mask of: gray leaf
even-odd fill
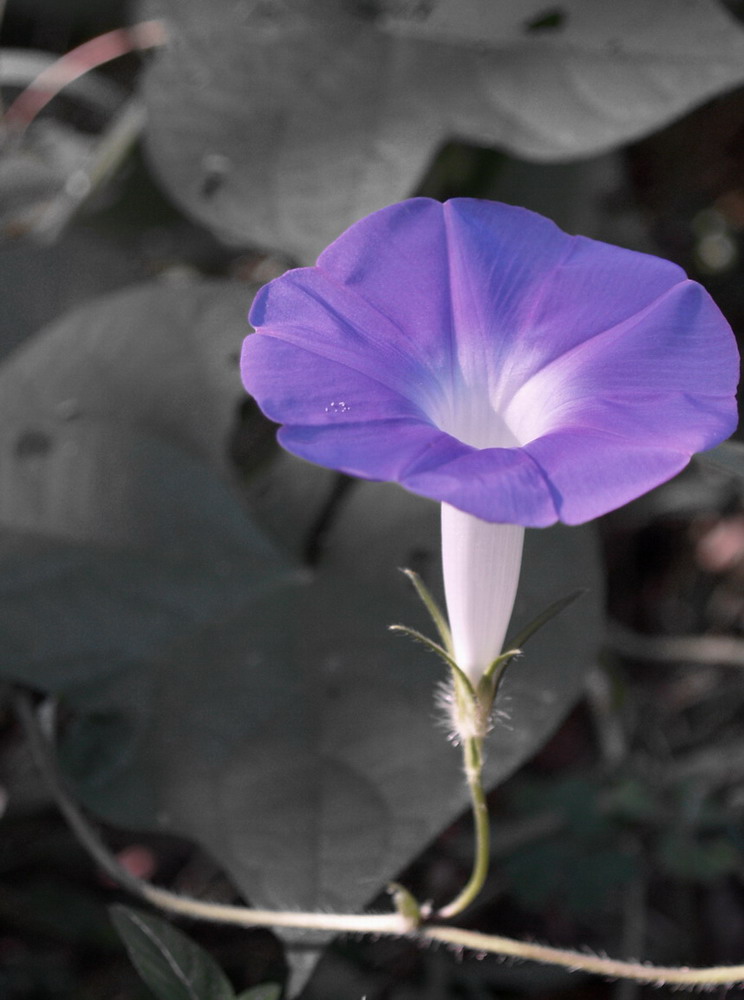
[[[412,195],[436,149],[452,138],[499,147],[533,160],[564,160],[600,153],[643,135],[744,79],[744,32],[714,0],[656,0],[652,7],[643,0],[566,0],[554,25],[539,1],[447,0],[429,4],[381,3],[379,17],[332,0],[313,0],[292,4],[280,0],[247,7],[222,0],[207,11],[197,0],[161,0],[153,6],[167,18],[172,42],[154,60],[144,87],[151,118],[146,142],[157,173],[182,206],[229,241],[265,245],[310,260],[348,225],[371,211]]]
[[[436,659],[386,628],[399,620],[425,627],[420,611],[397,567],[414,553],[435,554],[438,516],[434,505],[382,484],[360,484],[332,531],[316,579],[266,595],[166,649],[148,669],[155,673],[149,698],[137,707],[126,767],[102,779],[97,759],[113,734],[101,727],[77,772],[91,800],[115,822],[131,821],[131,799],[126,795],[134,775],[147,773],[156,786],[158,826],[195,837],[220,860],[249,899],[261,905],[289,908],[359,908],[466,805],[459,755],[436,722],[432,694],[444,674]],[[507,674],[501,706],[506,713],[489,740],[487,779],[492,786],[508,775],[543,742],[577,697],[598,640],[600,594],[592,535],[587,529],[553,529],[530,534],[515,627],[552,599],[583,583],[595,591],[529,643],[527,657]],[[114,712],[129,681],[125,670],[100,700],[79,705],[99,718]]]
[[[201,281],[174,285],[149,283],[89,302],[42,331],[19,350],[0,368],[0,423],[17,425],[21,412],[29,415],[28,433],[33,437],[46,421],[61,423],[85,417],[135,424],[202,455],[218,466],[227,458],[226,437],[238,406],[245,399],[238,372],[238,357],[242,341],[248,330],[246,316],[254,289],[225,281]]]
[[[65,727],[64,756],[88,804],[111,821],[189,835],[209,849],[252,902],[278,907],[360,908],[466,805],[458,754],[436,723],[432,693],[444,673],[436,658],[387,629],[395,621],[426,629],[426,618],[397,566],[413,565],[436,588],[438,577],[438,507],[388,484],[360,483],[344,496],[319,541],[317,566],[298,575],[296,559],[332,488],[334,476],[285,455],[251,481],[249,513],[219,474],[227,424],[218,358],[224,358],[223,340],[180,332],[207,292],[180,288],[178,306],[169,311],[173,290],[163,287],[103,301],[60,324],[0,372],[4,432],[0,440],[0,492],[3,670],[61,695],[75,714]],[[576,699],[597,644],[602,594],[595,545],[590,528],[530,532],[514,628],[578,585],[593,591],[529,643],[526,658],[507,673],[501,707],[506,713],[489,742],[487,781],[495,785],[538,748]],[[118,339],[147,360],[139,363],[95,333],[96,321],[120,314],[111,304],[132,306],[115,328]],[[54,416],[60,397],[74,389],[84,417],[66,421]],[[219,428],[207,433],[188,405],[197,397]],[[12,393],[12,380],[22,373],[28,391]],[[89,370],[77,373],[74,361],[91,354]],[[168,366],[183,344],[182,364]],[[158,406],[164,378],[172,379]]]

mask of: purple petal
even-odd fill
[[[443,439],[451,444],[452,450],[462,454],[468,447],[450,438],[428,423],[409,419],[394,419],[360,423],[346,423],[342,427],[330,426],[286,425],[279,432],[279,441],[289,451],[312,462],[367,479],[400,481],[407,467],[416,463],[423,455],[437,453]]]
[[[423,198],[413,199],[377,212],[351,227],[319,256],[317,267],[332,280],[346,289],[387,321],[385,332],[400,349],[408,352],[430,370],[450,370],[453,335],[451,307],[450,268],[445,217],[440,203]]]
[[[256,333],[244,341],[241,365],[251,392],[260,401],[264,414],[280,423],[291,412],[293,422],[306,425],[339,424],[385,420],[406,417],[426,419],[423,413],[408,399],[396,393],[378,381],[343,364],[272,336]]]
[[[411,388],[426,370],[434,378],[450,375],[452,337],[447,243],[441,204],[425,199],[417,199],[380,211],[350,228],[321,255],[316,267],[293,270],[263,288],[257,295],[248,318],[256,329],[312,349],[378,379],[399,391],[403,385]]]
[[[612,432],[594,432],[579,428],[574,430],[557,431],[530,443],[522,449],[536,461],[551,484],[559,519],[566,524],[580,524],[619,507],[672,477],[688,464],[691,456],[661,445],[639,444],[638,440],[613,436]]]
[[[513,448],[471,449],[459,454],[453,448],[450,454],[441,452],[433,457],[427,467],[413,467],[398,481],[412,492],[443,501],[486,521],[540,527],[551,525],[558,520],[558,513],[549,484],[541,470],[524,449]]]
[[[586,520],[626,502],[679,471],[694,451],[715,445],[734,429],[737,352],[730,328],[705,292],[672,263],[560,232],[553,223],[523,209],[464,198],[444,204],[416,198],[376,213],[353,226],[322,254],[316,267],[291,271],[259,292],[250,319],[261,331],[247,340],[242,364],[245,384],[272,418],[286,425],[279,436],[287,448],[307,459],[368,478],[387,479],[487,520],[533,525]]]
[[[469,199],[456,199],[444,205],[450,244],[453,302],[460,362],[462,370],[487,371],[492,391],[506,401],[529,377],[556,358],[644,310],[675,285],[685,280],[684,272],[676,265],[658,258],[563,233],[551,221],[526,210],[500,204]]]
[[[559,519],[549,486],[538,466],[523,449],[473,449],[429,424],[413,420],[389,420],[332,427],[286,426],[279,431],[279,442],[289,451],[312,462],[364,478],[397,482],[414,493],[448,503],[488,521],[546,527]]]
[[[686,279],[668,289],[650,305],[639,305],[625,320],[613,325],[609,321],[590,338],[558,352],[522,382],[523,386],[532,380],[545,386],[568,381],[571,386],[570,394],[582,393],[582,381],[587,395],[596,390],[588,381],[595,377],[605,391],[631,393],[641,388],[653,387],[663,391],[693,389],[702,393],[730,397],[737,385],[738,361],[736,346],[719,311],[702,287]]]

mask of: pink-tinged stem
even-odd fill
[[[149,20],[125,29],[117,29],[98,36],[73,49],[39,74],[13,101],[3,117],[6,123],[20,129],[28,127],[42,109],[68,85],[93,69],[130,52],[156,47],[165,43],[167,37],[164,23],[160,20]]]

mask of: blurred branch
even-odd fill
[[[1,34],[7,5],[7,0],[0,0],[0,32]],[[5,113],[4,102],[1,92],[0,94],[0,117],[4,116]]]
[[[57,239],[63,230],[86,200],[109,179],[134,146],[142,131],[146,118],[145,108],[138,98],[132,98],[124,106],[98,140],[93,150],[82,165],[70,174],[62,190],[47,207],[34,227],[35,235],[50,243]]]
[[[43,71],[19,94],[8,108],[2,120],[7,124],[21,130],[27,128],[43,108],[69,84],[97,67],[131,52],[159,46],[166,42],[165,24],[159,20],[150,20],[135,25],[130,28],[111,31],[86,42],[67,53]]]
[[[620,717],[615,707],[611,680],[606,671],[596,665],[587,675],[585,687],[586,696],[602,758],[611,767],[618,765],[627,755],[628,750],[626,737]]]
[[[744,779],[744,744],[738,741],[703,749],[666,763],[658,776],[664,784],[674,785],[684,781],[702,781],[709,793],[715,789],[740,784]]]
[[[701,636],[695,635],[666,637],[642,635],[613,622],[608,629],[607,645],[611,652],[630,658],[650,660],[665,663],[679,663],[702,664],[744,668],[744,640],[727,636]]]

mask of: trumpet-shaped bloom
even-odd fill
[[[447,602],[460,664],[475,678],[498,652],[507,620],[487,640],[479,637],[493,614],[492,590],[483,581],[503,571],[509,616],[517,579],[503,564],[520,565],[522,527],[582,523],[626,503],[680,471],[695,452],[715,445],[734,431],[738,358],[732,331],[706,292],[671,262],[561,232],[553,223],[529,211],[497,203],[460,198],[445,203],[416,198],[384,209],[356,223],[321,254],[316,266],[290,271],[259,291],[249,318],[258,331],[246,339],[242,362],[243,382],[269,417],[283,425],[278,437],[286,449],[310,461],[365,478],[394,481],[413,492],[442,501]]]

